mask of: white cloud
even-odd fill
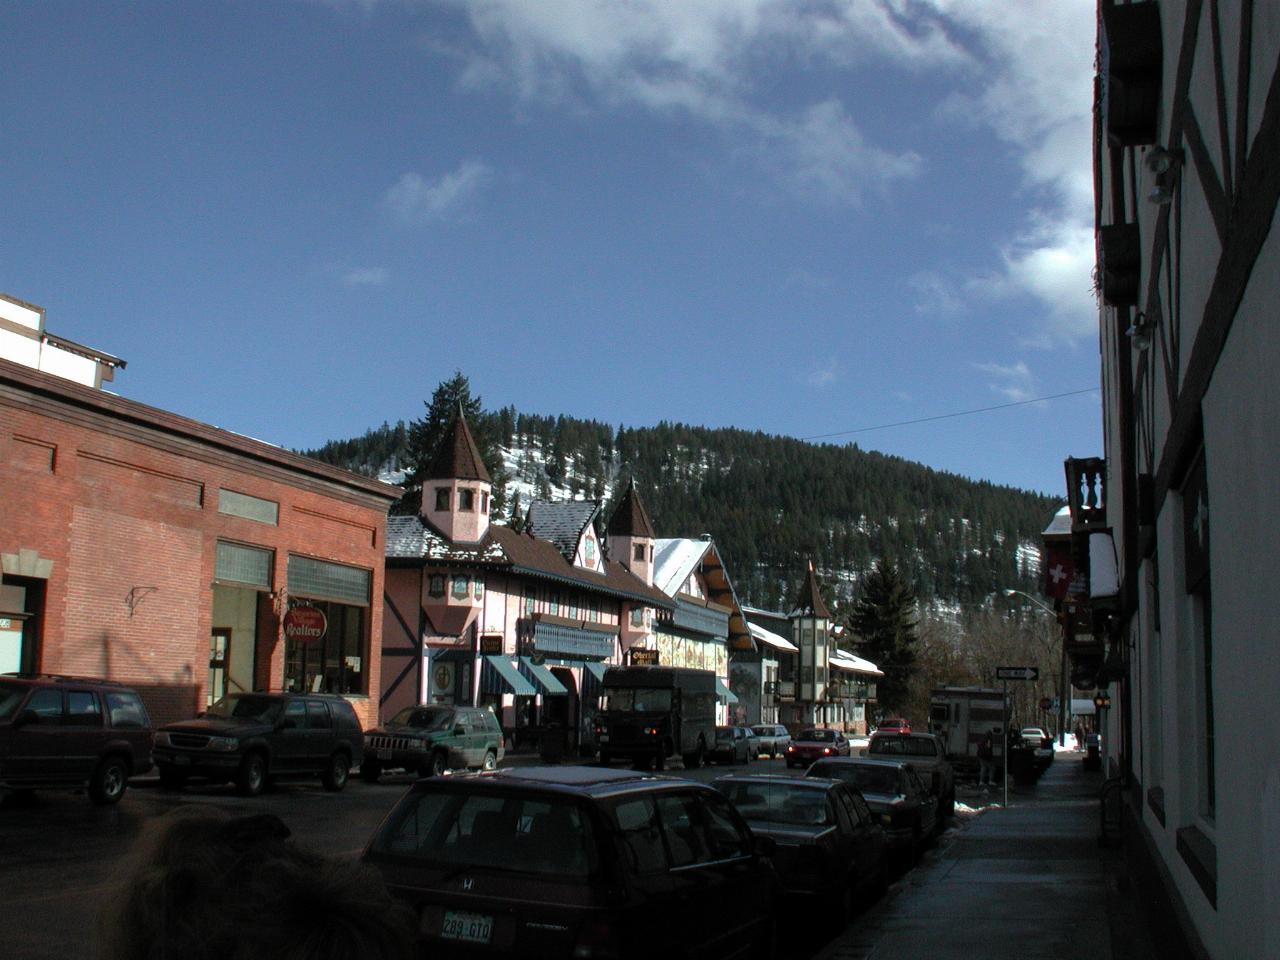
[[[1012,365],[1003,365],[996,363],[973,364],[975,368],[992,378],[991,389],[1014,403],[1035,398],[1034,382],[1032,373],[1025,363],[1021,361]]]
[[[833,357],[811,371],[807,379],[810,386],[817,389],[828,387],[838,379],[836,358]]]
[[[389,278],[389,271],[384,267],[367,267],[365,268],[356,268],[345,271],[340,279],[346,286],[380,286],[385,285]]]
[[[930,271],[925,271],[914,274],[906,281],[914,299],[914,307],[917,314],[933,318],[951,318],[966,312],[966,306],[963,297],[954,284],[940,274]]]
[[[466,159],[457,169],[430,180],[415,172],[405,173],[384,195],[381,205],[394,216],[405,223],[420,222],[448,217],[461,209],[471,200],[490,178],[491,170],[484,162]]]

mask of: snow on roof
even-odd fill
[[[830,657],[830,664],[838,668],[860,673],[878,676],[885,675],[875,664],[846,651],[838,651]]]
[[[785,638],[754,623],[748,622],[749,629],[753,638],[778,649],[790,652],[798,652],[798,648]]]
[[[655,586],[669,596],[674,596],[697,567],[711,545],[711,540],[695,539],[657,539],[655,543],[655,554],[653,580]]]

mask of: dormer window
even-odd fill
[[[435,492],[436,496],[435,507],[436,511],[448,512],[451,508],[451,490],[447,488],[436,488]]]
[[[595,540],[590,536],[586,538],[584,548],[584,554],[587,565],[594,566],[595,562]]]
[[[642,544],[637,544],[634,546],[633,557],[635,561],[644,561],[646,558],[645,546]]]
[[[461,488],[459,491],[459,511],[470,512],[475,510],[475,491],[467,488]]]

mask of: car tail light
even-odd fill
[[[586,922],[580,932],[572,956],[584,960],[612,960],[621,956],[620,948],[611,926],[604,917]]]
[[[828,756],[831,752],[831,748],[827,747],[823,747],[823,754]]]
[[[796,748],[792,745],[788,745],[786,752],[790,753],[794,753]]]

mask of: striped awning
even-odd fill
[[[520,673],[532,682],[545,695],[567,695],[568,691],[547,667],[540,664],[536,664],[528,657],[520,657]]]
[[[494,694],[509,693],[519,696],[535,696],[537,691],[508,658],[500,655],[488,655],[483,658],[481,677],[481,688],[483,692]]]

